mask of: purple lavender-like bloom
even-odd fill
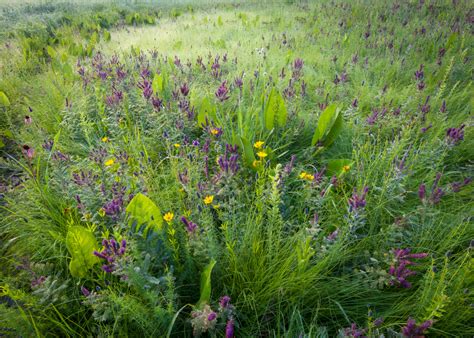
[[[457,193],[458,192],[465,186],[469,184],[472,180],[471,178],[467,178],[463,180],[465,181],[459,182],[455,182],[451,183],[451,187],[453,192]]]
[[[102,270],[109,273],[113,272],[117,267],[117,260],[125,254],[126,246],[127,244],[125,239],[122,239],[120,244],[113,238],[109,240],[103,239],[102,243],[103,247],[104,247],[102,251],[94,251],[93,254],[97,257],[106,261],[107,264],[102,265]]]
[[[225,295],[220,298],[219,304],[222,309],[228,308],[227,307],[231,304],[230,303],[231,298],[229,296]]]
[[[92,171],[86,171],[82,170],[78,173],[73,173],[73,181],[76,185],[81,186],[90,186],[95,183],[95,182],[98,178],[98,175],[94,175]]]
[[[239,155],[237,154],[232,154],[229,158],[227,154],[223,155],[225,156],[220,156],[218,160],[218,163],[220,168],[223,173],[235,175],[239,169],[239,166],[238,161]]]
[[[22,148],[22,152],[25,156],[26,158],[30,160],[34,157],[35,153],[35,152],[33,148],[25,144]]]
[[[187,84],[188,83],[184,83],[181,87],[180,85],[180,91],[183,96],[187,96],[188,95],[190,90]]]
[[[356,327],[358,326],[354,323],[352,323],[350,327],[344,329],[344,336],[349,337],[364,337],[364,335],[367,330],[368,329],[361,329]]]
[[[380,113],[378,109],[374,109],[372,112],[372,114],[366,119],[366,123],[369,125],[374,125],[377,120],[378,120],[379,116]]]
[[[194,233],[197,228],[197,224],[193,223],[193,222],[186,219],[187,218],[183,216],[181,217],[181,221],[186,227],[186,231],[187,229],[188,233]]]
[[[404,288],[409,288],[413,285],[406,279],[409,277],[416,274],[416,271],[412,271],[407,267],[416,264],[409,259],[421,259],[426,257],[429,255],[426,253],[411,253],[411,248],[404,249],[393,249],[394,263],[390,267],[388,272],[393,278],[390,283],[392,285],[398,284],[400,286]]]
[[[418,80],[423,80],[424,76],[424,70],[423,72],[424,66],[422,63],[419,68],[415,73],[415,79]]]
[[[217,314],[214,312],[212,312],[208,315],[207,320],[211,322],[212,321],[216,319],[217,318]]]
[[[236,77],[234,80],[234,83],[237,88],[239,88],[240,91],[242,91],[243,81],[243,72],[242,75],[240,77]]]
[[[334,241],[337,237],[339,233],[339,229],[337,229],[334,231],[325,238],[330,241]]]
[[[84,296],[87,297],[90,295],[90,291],[86,288],[83,286],[81,286],[81,291]]]
[[[358,106],[358,100],[359,99],[355,98],[352,103],[353,104],[351,104],[353,108],[357,108]]]
[[[138,83],[138,87],[143,90],[142,91],[144,98],[148,100],[153,94],[152,83],[149,81],[145,79],[143,79],[143,81]]]
[[[284,171],[286,174],[290,174],[292,172],[296,159],[296,155],[292,155],[289,163],[287,163],[284,169]]]
[[[453,144],[457,144],[464,139],[464,130],[465,124],[461,124],[461,126],[457,128],[448,128],[446,134],[447,138],[449,143]]]
[[[227,321],[226,328],[225,332],[226,338],[233,338],[234,336],[234,321],[235,320],[231,319]]]
[[[405,327],[402,328],[402,333],[404,337],[424,337],[424,334],[426,330],[432,326],[433,322],[432,320],[428,320],[419,325],[416,325],[416,321],[412,318],[409,318]]]
[[[162,107],[163,101],[156,96],[153,96],[151,99],[153,108],[157,111],[159,112],[160,111]]]
[[[368,186],[364,187],[362,193],[358,195],[356,188],[354,188],[354,192],[351,198],[349,198],[349,211],[352,212],[357,212],[358,209],[363,209],[366,205],[366,195],[369,189]]]
[[[422,202],[423,200],[424,202],[426,195],[426,186],[425,184],[421,184],[419,187],[418,192],[418,196]]]
[[[47,140],[43,143],[42,147],[44,147],[42,148],[48,151],[51,151],[53,147],[54,143],[54,141],[52,140]]]
[[[226,85],[227,81],[225,81],[221,83],[220,87],[216,90],[215,95],[220,101],[221,102],[225,101],[225,100],[229,99],[228,92],[229,92],[227,87]]]

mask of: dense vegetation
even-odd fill
[[[149,4],[58,4],[0,5],[0,283],[0,336],[208,336],[369,337],[473,336],[473,304],[472,143],[474,10],[471,1],[335,1],[273,3],[247,2]]]

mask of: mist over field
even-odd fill
[[[0,0],[0,336],[11,337],[111,337],[473,337],[473,266],[473,89],[474,5],[468,0],[240,1],[183,0],[105,1]]]

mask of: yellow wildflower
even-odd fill
[[[167,212],[163,217],[164,220],[169,223],[170,222],[172,221],[174,217],[174,213],[170,212]]]
[[[219,132],[219,130],[215,128],[212,128],[211,131],[212,136],[213,135],[217,135]]]
[[[212,204],[214,197],[213,195],[207,195],[204,199],[204,203],[207,205]]]
[[[110,159],[108,160],[104,163],[106,167],[107,166],[112,166],[114,163],[115,162],[114,159]]]
[[[109,141],[108,137],[104,136],[101,140],[103,141],[101,142],[108,142]]]
[[[311,181],[314,179],[314,175],[308,174],[310,173],[303,172],[298,176],[302,179],[308,180]]]
[[[342,169],[343,169],[343,172],[347,172],[352,168],[348,165],[344,165]]]
[[[258,157],[263,158],[267,157],[269,155],[264,151],[259,151],[257,154]]]
[[[258,167],[261,163],[261,161],[254,160],[252,164],[253,167]]]
[[[98,214],[102,217],[104,217],[106,213],[104,208],[100,208],[102,209],[99,209]]]
[[[174,146],[175,148],[179,148],[180,146],[180,144],[179,143],[175,143]]]
[[[306,179],[305,178],[307,174],[306,172],[303,172],[298,176],[302,179]]]
[[[264,141],[258,141],[254,143],[254,147],[257,149],[261,149],[264,144]]]

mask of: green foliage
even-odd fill
[[[213,258],[209,263],[204,269],[201,274],[200,291],[200,297],[198,302],[196,305],[197,308],[200,308],[206,304],[209,304],[211,296],[211,277],[212,271],[216,263],[216,262]]]
[[[331,104],[322,112],[318,120],[318,123],[311,142],[312,145],[320,144],[326,147],[330,146],[335,140],[342,130],[343,126],[343,118],[341,113],[340,115],[340,108],[338,108],[336,104]]]
[[[143,232],[145,237],[150,230],[155,231],[160,231],[162,228],[162,224],[163,222],[161,212],[159,208],[151,199],[144,195],[140,193],[135,195],[126,208],[126,211],[130,217],[130,224],[135,224],[138,230],[142,225],[146,225]]]
[[[98,249],[97,241],[92,232],[86,228],[81,226],[71,226],[68,230],[66,240],[66,246],[71,256],[71,260],[69,264],[69,269],[72,276],[82,278],[87,277],[89,270],[100,260],[92,253]]]
[[[284,127],[286,123],[287,117],[287,111],[284,100],[280,93],[274,88],[272,88],[268,96],[268,98],[264,106],[264,114],[265,128],[268,130],[273,130],[275,121],[279,127]]]

